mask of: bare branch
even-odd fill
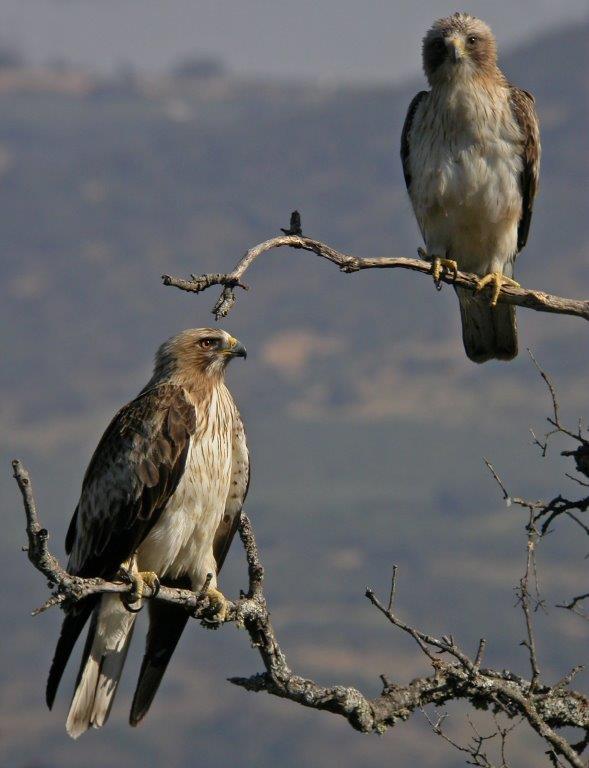
[[[542,606],[539,591],[535,555],[536,547],[541,538],[549,532],[552,521],[560,515],[565,515],[574,521],[587,535],[589,526],[578,517],[577,512],[583,513],[589,509],[589,497],[572,501],[559,495],[549,502],[533,501],[510,496],[503,482],[489,461],[484,460],[500,488],[504,499],[528,509],[526,570],[518,588],[518,598],[523,610],[528,638],[522,643],[528,650],[532,675],[530,683],[530,694],[542,689],[532,620],[531,597],[529,583],[533,575],[535,586],[536,609]],[[541,448],[542,456],[546,455],[549,438],[554,434],[561,433],[579,443],[574,451],[563,451],[561,455],[574,457],[579,471],[589,477],[589,442],[583,437],[581,420],[575,433],[561,423],[557,392],[551,380],[538,364],[532,353],[528,350],[532,361],[546,384],[551,398],[553,415],[547,419],[553,428],[545,436],[543,441],[538,440],[532,430],[533,441]],[[589,744],[589,731],[585,732],[584,738],[577,744],[570,744],[554,731],[543,731],[534,721],[534,711],[527,711],[527,705],[524,709],[524,716],[532,727],[551,744],[551,749],[546,753],[554,766],[563,766],[562,758],[570,765],[586,765],[580,756]],[[573,598],[570,602],[559,605],[585,618],[589,618],[577,605],[589,598],[588,592]],[[576,666],[550,689],[554,691],[568,687],[582,666]],[[567,475],[585,487],[584,482]],[[540,530],[536,525],[539,520],[543,521]]]
[[[503,481],[492,464],[485,457],[483,460],[501,490],[503,497],[508,507],[514,504],[531,510],[536,509],[545,509],[545,503],[541,501],[531,501],[509,494]]]
[[[313,709],[328,711],[343,717],[358,731],[382,733],[430,704],[439,706],[449,701],[463,699],[476,706],[502,712],[510,719],[523,718],[549,745],[555,756],[561,756],[572,768],[586,768],[577,751],[556,731],[565,727],[574,727],[589,731],[589,701],[583,694],[567,689],[573,675],[552,687],[526,680],[506,670],[480,669],[485,641],[480,641],[474,662],[448,635],[439,639],[404,622],[392,612],[396,572],[393,578],[388,606],[384,606],[370,589],[366,591],[370,601],[391,623],[415,639],[433,667],[433,675],[416,678],[404,685],[383,678],[384,689],[379,696],[370,699],[353,687],[338,685],[327,687],[292,673],[272,626],[263,590],[264,572],[249,519],[242,513],[239,530],[246,553],[249,581],[248,593],[229,605],[227,621],[246,629],[252,644],[261,657],[266,672],[246,678],[230,678],[231,682],[250,691],[263,691]],[[58,604],[64,608],[90,594],[109,592],[126,593],[132,588],[129,584],[74,577],[65,571],[48,549],[48,534],[40,525],[28,472],[19,461],[14,461],[14,475],[21,491],[27,521],[28,555],[31,562],[54,586],[54,593],[43,608]],[[206,605],[202,605],[203,593],[163,587],[155,594],[146,586],[145,597],[183,607],[198,619],[206,616]],[[454,661],[443,661],[434,651],[445,653]]]
[[[539,534],[534,525],[534,512],[530,509],[530,517],[527,527],[528,535],[527,544],[526,567],[524,575],[520,580],[518,596],[525,620],[527,639],[521,643],[528,649],[532,676],[530,684],[531,690],[535,690],[538,684],[540,673],[537,657],[535,638],[531,616],[529,581],[533,572],[535,581],[535,587],[538,605],[540,604],[535,559],[535,547]]]
[[[468,721],[473,735],[470,742],[465,745],[460,744],[445,733],[442,728],[442,724],[447,718],[446,714],[441,715],[435,723],[426,712],[423,712],[434,733],[440,737],[458,751],[467,756],[467,764],[483,768],[509,768],[506,755],[506,747],[507,737],[519,723],[513,723],[506,727],[501,726],[495,714],[494,718],[496,727],[494,731],[487,735],[481,735],[476,727],[468,717]],[[499,750],[501,761],[499,767],[490,760],[486,751],[490,742],[499,740]]]
[[[589,593],[585,593],[574,597],[567,603],[557,604],[557,608],[558,607],[569,610],[579,616],[589,621],[589,614],[588,614],[577,606],[589,598]]]
[[[560,688],[564,688],[569,686],[578,673],[584,670],[584,665],[577,665],[570,670],[563,678],[554,685],[554,689]]]
[[[582,520],[577,513],[583,513],[589,510],[589,496],[581,499],[568,499],[559,494],[550,501],[530,500],[511,495],[494,467],[488,460],[483,460],[499,487],[508,505],[514,504],[533,512],[528,524],[528,533],[533,530],[536,539],[545,536],[550,530],[550,526],[557,517],[565,515],[589,535],[589,525]],[[555,428],[546,433],[543,441],[539,440],[534,432],[530,430],[535,444],[539,446],[543,457],[546,456],[549,438],[555,434],[560,433],[576,441],[578,445],[574,450],[562,451],[561,455],[574,458],[578,471],[589,477],[589,443],[582,434],[582,428],[580,422],[576,433],[563,425],[560,419],[560,411],[556,389],[551,380],[539,365],[532,353],[528,350],[531,360],[546,384],[551,397],[553,415],[546,420]],[[565,472],[565,475],[583,487],[589,485]],[[535,524],[542,521],[542,525],[539,531],[535,530]]]
[[[481,638],[479,642],[479,646],[478,647],[477,652],[474,663],[474,668],[477,672],[481,666],[483,656],[486,645],[486,638]]]
[[[565,477],[575,482],[583,487],[589,487],[589,483],[586,482],[577,477],[565,472]],[[574,455],[575,452],[567,451],[563,451],[560,455],[566,456],[570,455]]]
[[[549,439],[552,435],[560,433],[568,436],[579,442],[583,445],[589,446],[587,442],[582,436],[582,425],[580,419],[579,422],[577,432],[574,432],[563,425],[560,419],[560,408],[557,395],[556,388],[547,374],[541,367],[531,351],[528,347],[527,351],[533,364],[548,388],[551,397],[553,413],[552,417],[547,417],[547,421],[555,428],[545,434],[544,442],[539,441],[532,429],[530,431],[535,442],[541,449],[543,458],[546,455]],[[570,451],[562,454],[565,455],[572,455]]]
[[[319,241],[302,235],[299,216],[293,229],[293,217],[298,212],[293,212],[290,229],[281,231],[287,233],[262,242],[249,249],[231,272],[224,274],[205,274],[187,279],[162,274],[163,285],[171,286],[190,292],[199,293],[215,285],[223,286],[223,290],[212,311],[217,320],[226,316],[236,302],[235,287],[246,288],[241,281],[244,274],[262,254],[274,249],[285,247],[311,252],[335,264],[341,272],[348,274],[368,269],[405,269],[431,276],[431,264],[423,260],[400,257],[362,258],[342,253]],[[589,301],[564,298],[533,290],[512,286],[503,286],[499,298],[500,302],[544,312],[576,316],[589,321]],[[442,272],[440,282],[476,291],[479,275],[459,271],[455,273]]]
[[[388,612],[391,612],[393,606],[395,594],[396,585],[397,569],[397,565],[395,564],[392,571],[391,584],[389,598],[387,609]]]
[[[541,377],[545,382],[551,396],[553,411],[553,422],[556,426],[560,423],[559,416],[559,406],[555,388],[551,380],[543,369],[541,368],[531,350],[527,348],[528,354]]]
[[[457,659],[464,668],[468,671],[472,671],[474,666],[466,654],[459,649],[454,642],[452,637],[444,637],[440,639],[424,633],[409,625],[394,614],[390,608],[385,608],[371,589],[366,589],[366,596],[375,607],[395,626],[410,635],[418,644],[421,649],[430,659],[435,664],[440,662],[428,649],[432,647],[443,653],[447,653]]]

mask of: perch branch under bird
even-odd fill
[[[248,289],[242,280],[244,274],[261,255],[274,249],[284,247],[311,252],[337,266],[341,272],[349,274],[369,269],[406,269],[426,275],[432,276],[432,264],[422,258],[388,257],[370,258],[354,256],[342,253],[319,241],[302,235],[300,214],[295,210],[291,215],[290,228],[281,230],[284,234],[259,243],[248,250],[231,272],[193,275],[188,279],[162,274],[163,285],[172,286],[184,291],[199,293],[215,285],[222,286],[222,291],[212,311],[217,320],[226,317],[236,302],[235,288]],[[543,312],[575,316],[589,320],[589,300],[564,298],[524,287],[505,285],[501,290],[497,301]],[[480,277],[472,273],[443,270],[436,285],[441,288],[442,282],[475,291]]]
[[[428,705],[439,706],[453,700],[464,700],[513,721],[524,720],[544,740],[555,760],[577,768],[587,768],[578,747],[570,743],[559,731],[570,726],[589,734],[589,699],[569,687],[578,668],[553,686],[541,681],[535,654],[530,643],[533,677],[529,680],[508,671],[482,667],[485,643],[482,639],[472,656],[462,649],[451,635],[439,638],[422,631],[399,618],[394,608],[397,572],[394,568],[389,600],[385,606],[370,589],[365,592],[370,603],[395,627],[414,639],[432,670],[431,674],[416,678],[406,683],[393,682],[382,674],[382,689],[380,695],[370,698],[351,686],[339,684],[325,686],[294,673],[289,666],[272,624],[263,589],[264,573],[251,524],[247,516],[242,513],[239,530],[248,565],[248,591],[231,603],[225,620],[247,631],[252,646],[260,655],[265,671],[249,677],[230,677],[229,682],[253,692],[265,692],[312,709],[327,711],[344,717],[355,730],[367,733],[380,733],[408,719]],[[41,525],[28,472],[19,460],[13,462],[14,475],[21,493],[25,512],[29,561],[48,580],[52,595],[34,615],[57,605],[65,609],[89,595],[110,592],[123,593],[131,591],[133,585],[120,581],[73,577],[67,573],[49,549],[49,534]],[[144,597],[183,607],[195,618],[206,618],[209,607],[205,593],[162,586],[157,592],[146,586]],[[504,741],[507,730],[499,727],[497,733]],[[439,720],[434,729],[443,736]]]

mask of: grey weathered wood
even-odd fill
[[[391,624],[413,637],[433,668],[431,675],[416,678],[405,684],[392,682],[383,677],[383,688],[381,694],[370,699],[353,687],[342,685],[325,686],[296,674],[290,669],[271,622],[263,590],[264,573],[251,524],[247,516],[242,513],[239,530],[248,563],[249,590],[234,602],[229,602],[226,621],[246,629],[252,645],[260,655],[265,671],[247,678],[229,678],[231,682],[249,691],[264,692],[313,709],[327,711],[343,717],[356,730],[366,733],[380,733],[406,720],[429,704],[440,705],[453,700],[466,700],[476,706],[502,712],[509,718],[523,718],[537,734],[545,740],[553,752],[575,768],[586,768],[585,763],[572,745],[557,730],[572,726],[589,732],[589,700],[583,694],[568,689],[575,671],[553,686],[542,685],[537,678],[533,682],[507,671],[480,667],[485,644],[481,639],[474,660],[456,644],[452,637],[434,637],[402,621],[393,611],[394,577],[388,606],[383,605],[370,589],[365,595]],[[49,581],[54,591],[49,600],[36,613],[58,604],[64,607],[90,594],[105,592],[129,592],[131,584],[73,577],[64,570],[48,548],[48,533],[40,524],[29,475],[20,461],[14,460],[13,467],[25,510],[29,560]],[[156,594],[146,585],[144,597],[185,607],[196,619],[206,616],[207,602],[202,592],[162,587]]]
[[[243,275],[261,255],[271,250],[284,247],[312,252],[336,265],[343,272],[349,274],[368,269],[405,269],[431,276],[431,265],[426,260],[401,257],[364,258],[342,253],[319,241],[300,235],[282,235],[263,242],[249,249],[230,273],[205,274],[187,279],[166,275],[162,276],[163,283],[189,292],[199,293],[215,285],[223,285],[223,290],[213,309],[216,319],[226,317],[235,302],[235,287],[248,289],[242,282]],[[563,298],[544,292],[521,287],[503,286],[499,298],[500,302],[544,312],[574,316],[589,320],[589,300]],[[459,271],[455,274],[444,272],[440,278],[440,282],[473,290],[477,287],[478,276],[470,273]]]

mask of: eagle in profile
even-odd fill
[[[243,345],[224,331],[207,328],[183,331],[163,344],[157,351],[153,376],[137,397],[117,412],[97,446],[84,477],[80,499],[67,532],[68,572],[81,577],[99,577],[113,581],[123,567],[134,585],[125,603],[117,593],[87,597],[70,609],[64,620],[47,683],[46,700],[51,709],[62,674],[76,641],[89,618],[90,625],[66,726],[69,735],[76,739],[91,726],[98,728],[107,721],[127,653],[145,582],[156,589],[162,585],[200,590],[211,573],[209,597],[215,620],[223,620],[227,603],[217,587],[217,577],[238,525],[249,482],[249,459],[242,420],[223,378],[229,360],[247,355]],[[146,715],[189,616],[183,608],[149,600],[149,625],[144,656],[130,714],[130,724],[135,725]]]
[[[431,262],[436,282],[443,268],[465,270],[479,275],[477,293],[490,283],[492,287],[490,302],[463,288],[456,287],[460,306],[464,347],[469,358],[479,364],[491,359],[510,360],[518,354],[515,311],[512,305],[496,304],[502,285],[518,285],[513,278],[514,260],[527,241],[538,182],[540,159],[539,127],[532,95],[510,84],[497,65],[496,41],[488,25],[467,13],[456,13],[434,23],[423,40],[423,65],[431,90],[418,93],[409,106],[402,134],[401,155],[406,185],[427,250],[423,255]]]

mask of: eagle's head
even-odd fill
[[[247,353],[244,345],[224,330],[211,328],[186,329],[161,345],[156,355],[154,375],[160,380],[164,379],[188,384],[196,378],[214,379],[222,376],[228,363],[235,357],[246,357]]]
[[[422,51],[424,72],[431,86],[460,79],[469,79],[475,77],[493,76],[497,71],[497,55],[496,42],[490,27],[484,22],[469,14],[457,12],[451,16],[440,19],[435,22],[424,38]]]

